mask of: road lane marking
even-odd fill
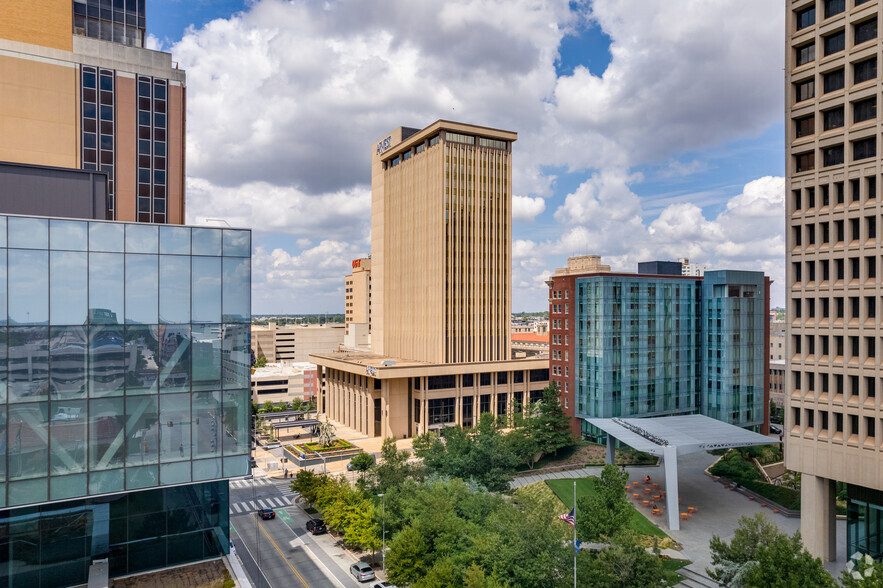
[[[254,501],[249,501],[250,505],[252,510],[256,511],[257,509],[257,507]]]
[[[310,588],[309,585],[299,573],[292,564],[287,558],[273,539],[265,529],[260,525],[258,525],[261,531],[267,538],[283,559],[288,566],[294,573],[301,582],[304,588]]]
[[[240,507],[238,503],[234,503],[232,506],[234,510],[236,513],[240,513],[241,511]]]
[[[268,587],[272,588],[272,584],[266,576],[257,561],[252,554],[248,547],[247,543],[242,536],[235,528],[231,522],[231,528],[236,535],[238,535],[241,541],[242,546],[243,546],[251,559],[255,567],[267,583]],[[248,574],[247,570],[244,571]]]

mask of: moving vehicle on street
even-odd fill
[[[266,508],[258,511],[258,513],[263,520],[271,519],[275,519],[276,515],[273,509]]]
[[[362,562],[358,562],[350,565],[350,572],[358,582],[365,582],[376,578],[374,571],[367,563]]]

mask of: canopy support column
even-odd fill
[[[668,515],[669,529],[673,531],[680,531],[679,520],[680,512],[678,498],[677,446],[667,445],[663,447],[664,468],[666,495],[666,503]]]
[[[612,435],[608,433],[607,435],[606,452],[606,463],[611,465],[615,465],[615,439]]]

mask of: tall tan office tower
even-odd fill
[[[439,121],[421,130],[400,127],[375,144],[372,159],[372,345],[376,352],[435,363],[498,361],[510,358],[511,258],[511,143],[517,139],[517,133],[446,121]]]
[[[785,467],[802,472],[801,529],[804,543],[813,555],[834,561],[837,541],[847,542],[846,553],[864,552],[876,557],[883,555],[883,466],[880,398],[883,394],[881,332],[877,318],[883,299],[878,275],[881,270],[880,205],[881,162],[878,145],[881,127],[877,106],[881,92],[878,26],[882,4],[876,0],[786,0],[786,56],[787,168],[786,195],[788,334],[787,341]],[[835,524],[836,481],[847,483],[847,536],[837,539]]]
[[[106,172],[108,193],[104,216],[109,220],[183,224],[184,220],[184,164],[185,72],[173,65],[170,54],[143,48],[145,33],[145,0],[3,0],[0,10],[0,161]]]
[[[400,127],[372,145],[372,241],[370,281],[370,352],[360,348],[335,353],[310,355],[310,361],[318,365],[323,389],[318,406],[332,419],[372,436],[407,437],[450,426],[474,427],[482,413],[489,413],[503,423],[528,403],[539,400],[549,382],[548,358],[510,359],[511,258],[511,148],[517,133],[440,120],[421,130]]]

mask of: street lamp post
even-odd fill
[[[327,462],[325,457],[318,452],[317,451],[313,451],[313,453],[323,461],[323,475],[327,475]]]
[[[262,571],[261,573],[262,566],[260,550],[260,544],[258,527],[256,524],[255,531],[256,546],[258,558],[258,588],[262,587]],[[256,497],[254,474],[247,476],[243,479],[251,480],[251,484],[253,493],[253,503],[257,506]]]
[[[376,496],[381,497],[382,501],[382,570],[385,575],[385,494],[381,493]]]

